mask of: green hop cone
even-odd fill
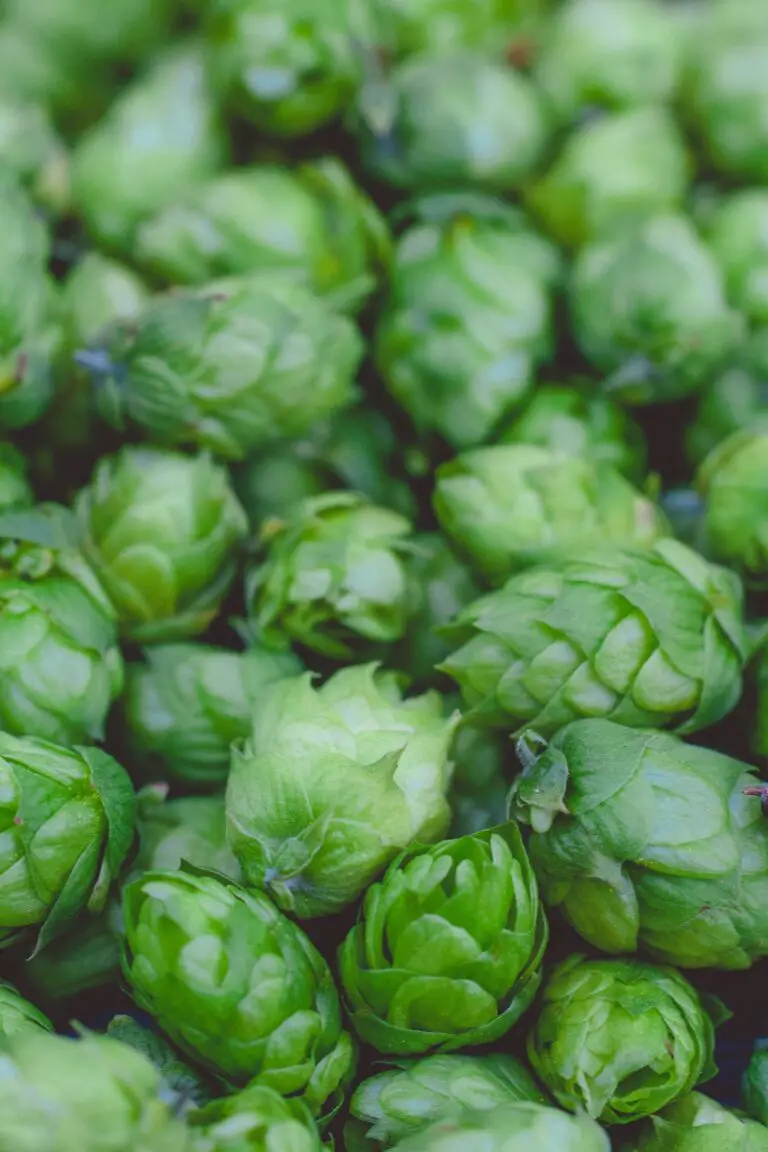
[[[657,1115],[650,1118],[638,1129],[631,1143],[620,1148],[619,1152],[768,1152],[768,1129],[758,1122],[744,1117],[702,1094],[694,1092],[670,1104]]]
[[[338,314],[303,287],[260,277],[193,296],[168,295],[152,302],[137,322],[104,331],[102,346],[90,351],[98,379],[98,403],[105,418],[120,430],[128,421],[154,440],[167,445],[196,445],[229,460],[238,460],[274,441],[304,435],[318,422],[344,408],[355,399],[354,378],[362,356],[362,339],[351,320]]]
[[[768,1125],[768,1048],[763,1041],[758,1041],[752,1054],[741,1081],[741,1095],[745,1110],[751,1116],[762,1124]],[[768,1132],[767,1130],[765,1144],[768,1149]]]
[[[387,226],[370,199],[356,187],[346,168],[333,157],[303,164],[294,170],[267,164],[231,170],[204,185],[191,197],[168,207],[141,225],[137,238],[136,261],[173,284],[202,284],[219,277],[265,272],[282,276],[336,302],[358,308],[376,286],[378,275],[387,261],[389,245]]]
[[[132,256],[134,232],[143,219],[188,194],[191,188],[209,178],[227,160],[225,139],[207,86],[203,50],[197,43],[180,43],[156,58],[146,70],[124,88],[102,119],[80,137],[72,155],[72,198],[92,234],[103,244]]]
[[[642,107],[611,114],[587,123],[567,138],[559,155],[547,173],[529,188],[526,199],[528,207],[547,233],[563,245],[576,248],[610,230],[647,215],[681,207],[687,191],[690,167],[685,142],[671,114],[663,108]]]
[[[18,1034],[32,1030],[43,1030],[49,1032],[53,1032],[53,1026],[49,1019],[29,1001],[20,995],[13,986],[0,980],[0,1039],[5,1040]]]
[[[99,912],[105,906],[112,882],[117,878],[134,837],[135,799],[128,775],[116,761],[98,748],[66,747],[33,737],[20,738],[2,733],[0,737],[0,781],[3,798],[0,820],[4,847],[0,880],[0,938],[3,947],[20,936],[36,933],[38,951],[81,911]]]
[[[0,442],[0,514],[12,509],[26,508],[34,503],[34,494],[27,478],[27,462],[24,456],[16,446],[8,442]]]
[[[3,224],[0,239],[0,429],[19,429],[34,423],[51,403],[56,387],[56,357],[61,337],[55,322],[55,285],[47,271],[51,248],[51,239],[47,228],[25,192],[6,172],[0,175],[0,193],[3,205]]]
[[[679,541],[662,540],[646,552],[603,550],[555,567],[535,567],[510,579],[502,588],[467,606],[449,630],[461,646],[440,665],[458,684],[476,722],[519,732],[528,727],[547,738],[572,720],[598,716],[637,728],[673,727],[680,732],[693,732],[709,726],[729,713],[739,700],[747,647],[742,616],[742,587],[732,571],[712,565]]]
[[[610,1143],[604,1131],[586,1115],[574,1116],[547,1105],[533,1101],[519,1101],[502,1105],[490,1111],[467,1111],[455,1119],[436,1122],[392,1146],[392,1152],[553,1152],[610,1152]]]
[[[280,907],[304,918],[333,914],[355,900],[400,851],[415,843],[432,843],[445,834],[451,817],[446,795],[450,781],[449,749],[458,717],[443,718],[442,701],[435,692],[403,700],[395,677],[369,665],[348,667],[334,674],[323,686],[314,689],[310,673],[274,684],[254,707],[252,736],[242,749],[234,745],[227,791],[228,838],[248,884],[267,889]]]
[[[50,1035],[34,1028],[0,1042],[0,1148],[22,1152],[139,1152],[190,1152],[188,1135],[182,1122],[176,1119],[162,1097],[164,1086],[160,1076],[148,1059],[128,1046],[110,1037],[87,1034],[77,1039]]]
[[[698,136],[707,158],[716,171],[737,180],[764,184],[768,177],[768,30],[761,4],[740,2],[706,5],[691,43],[683,91],[685,115]]]
[[[399,1140],[419,1131],[431,1123],[459,1119],[465,1110],[488,1111],[514,1101],[545,1101],[545,1097],[524,1065],[514,1057],[500,1053],[487,1055],[439,1054],[411,1061],[401,1061],[361,1082],[350,1101],[350,1119],[345,1131],[348,1152],[385,1152]]]
[[[160,786],[155,789],[145,789],[139,795],[139,814],[137,828],[139,839],[139,851],[132,869],[132,875],[137,876],[146,871],[176,872],[185,862],[197,868],[207,868],[236,882],[241,880],[240,869],[227,844],[224,795],[178,797],[166,801],[164,788]]]
[[[215,85],[227,104],[260,130],[274,136],[292,138],[305,135],[338,118],[348,108],[362,77],[368,21],[366,5],[358,0],[341,0],[330,7],[324,0],[285,0],[278,11],[266,0],[213,0],[206,10],[211,75]]]
[[[578,933],[593,946],[611,954],[640,950],[657,961],[687,968],[745,969],[768,951],[768,827],[758,802],[744,791],[758,784],[748,765],[709,749],[688,745],[670,734],[637,731],[600,719],[587,719],[563,727],[541,755],[534,758],[524,744],[521,750],[527,767],[512,785],[512,813],[532,828],[529,851],[546,903],[559,908]]]
[[[749,335],[730,363],[701,393],[696,413],[685,432],[685,445],[689,458],[696,464],[700,464],[712,450],[732,433],[748,428],[754,431],[761,427],[768,428],[768,327],[757,330]]]
[[[398,188],[417,191],[465,186],[500,192],[516,190],[529,178],[541,159],[548,142],[548,126],[540,95],[530,79],[506,64],[479,53],[465,52],[438,54],[427,52],[410,57],[395,67],[386,79],[373,73],[359,95],[357,112],[359,143],[363,160],[371,176]]]
[[[375,358],[387,388],[412,419],[419,433],[435,431],[457,449],[482,443],[491,436],[500,419],[519,406],[532,387],[536,368],[549,355],[553,343],[551,285],[559,269],[559,257],[547,242],[526,227],[515,209],[488,196],[446,194],[423,198],[414,209],[420,221],[406,231],[396,247],[389,297],[375,335]]]
[[[540,965],[547,941],[547,925],[540,904],[535,877],[516,826],[512,822],[494,829],[410,851],[393,863],[381,881],[368,888],[359,921],[340,947],[339,968],[350,1020],[362,1040],[384,1054],[402,1055],[441,1052],[489,1043],[506,1034],[532,1003],[541,979]]]
[[[331,1114],[341,1102],[343,1085],[352,1071],[354,1052],[350,1036],[342,1030],[338,997],[328,965],[299,927],[278,912],[266,896],[215,876],[184,868],[178,872],[147,872],[124,888],[125,945],[124,970],[138,1004],[153,1015],[168,1038],[229,1085],[262,1084],[288,1096],[300,1096],[314,1114]]]
[[[235,551],[247,532],[247,519],[231,488],[228,474],[205,455],[190,457],[149,447],[128,445],[115,455],[100,459],[90,485],[77,494],[75,506],[84,553],[100,578],[117,611],[122,636],[140,643],[164,642],[201,633],[215,617],[236,572]]]
[[[436,667],[448,654],[450,646],[440,633],[442,628],[463,608],[480,594],[480,590],[467,566],[454,555],[442,532],[420,533],[413,537],[413,549],[408,558],[409,607],[407,632],[390,657],[391,662],[410,676],[410,682],[427,683],[435,680]]]
[[[323,1147],[312,1115],[301,1100],[284,1097],[269,1087],[253,1083],[239,1092],[214,1101],[189,1116],[194,1152],[322,1152]]]
[[[300,504],[286,522],[265,525],[266,554],[246,575],[246,603],[257,634],[277,646],[287,640],[298,642],[313,651],[338,659],[348,658],[361,647],[392,643],[405,635],[408,612],[408,581],[405,559],[411,528],[410,521],[390,509],[375,506],[354,493],[331,492]]]
[[[122,703],[124,738],[133,774],[156,780],[175,781],[199,789],[220,786],[226,779],[229,770],[230,746],[234,740],[243,739],[250,733],[252,708],[267,685],[302,671],[302,663],[290,652],[275,652],[260,646],[244,652],[194,643],[154,645],[144,651],[144,662],[127,664],[126,685]]]
[[[504,429],[499,443],[520,443],[541,447],[562,456],[583,456],[597,463],[608,465],[636,483],[646,474],[646,447],[642,430],[625,409],[608,398],[589,382],[577,380],[562,384],[538,384],[526,408]]]
[[[0,728],[20,736],[30,732],[67,745],[103,739],[105,721],[112,701],[122,692],[123,666],[118,644],[115,612],[94,573],[73,545],[74,535],[65,510],[54,505],[40,505],[34,508],[8,511],[0,516]]]
[[[723,199],[708,222],[707,240],[723,272],[729,300],[752,324],[760,325],[768,323],[768,189],[743,189]]]
[[[678,399],[696,392],[723,364],[742,338],[743,319],[728,307],[720,268],[686,216],[661,213],[597,239],[580,250],[574,266],[570,288],[570,311],[575,338],[583,354],[600,371],[609,375],[605,386],[617,399],[639,405]]]
[[[610,466],[586,457],[564,457],[558,452],[535,445],[508,443],[468,451],[438,468],[433,502],[437,518],[447,537],[489,583],[500,584],[514,572],[538,563],[553,563],[574,552],[609,544],[619,547],[649,547],[668,533],[665,521],[657,506]]]
[[[715,558],[740,570],[750,584],[764,587],[768,582],[768,426],[763,432],[746,429],[735,433],[717,446],[703,462],[697,477],[698,486],[705,499],[705,536],[708,549]]]
[[[537,1075],[561,1105],[571,1111],[584,1111],[604,1123],[623,1124],[651,1115],[717,1072],[713,1061],[714,1023],[692,985],[675,970],[633,960],[591,960],[575,954],[553,969],[542,991],[539,1016],[528,1037],[528,1056]]]
[[[544,27],[541,48],[534,62],[534,76],[559,120],[568,123],[576,120],[583,108],[596,106],[611,109],[630,109],[662,105],[673,96],[679,79],[682,45],[664,5],[657,0],[565,0]]]
[[[24,185],[33,197],[56,215],[62,214],[68,206],[68,158],[66,149],[54,128],[47,108],[21,94],[3,91],[0,94],[0,154],[4,171]]]

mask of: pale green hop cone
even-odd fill
[[[714,558],[742,572],[748,584],[760,587],[768,585],[768,426],[764,431],[747,428],[733,434],[717,446],[703,461],[697,477],[697,485],[705,500],[704,531],[707,547]]]
[[[322,1152],[321,1138],[311,1114],[302,1101],[292,1098],[285,1098],[269,1087],[253,1083],[238,1092],[213,1101],[188,1116],[194,1152]]]
[[[644,1122],[631,1142],[619,1146],[618,1152],[768,1152],[768,1128],[754,1120],[726,1108],[718,1102],[698,1092],[694,1092],[675,1102]]]
[[[561,729],[541,755],[535,756],[531,747],[521,746],[525,769],[512,786],[511,813],[531,828],[529,850],[545,903],[559,908],[578,933],[593,946],[608,953],[644,952],[656,961],[686,968],[746,969],[768,953],[768,825],[757,798],[744,793],[760,784],[749,765],[706,748],[692,746],[667,733],[634,730],[601,719],[579,720]]]
[[[440,525],[454,546],[490,584],[500,584],[514,572],[538,563],[558,561],[575,551],[578,556],[586,549],[610,544],[619,547],[648,547],[669,532],[665,519],[657,506],[608,465],[580,456],[563,457],[557,451],[530,444],[507,443],[468,451],[437,468],[433,504]]]
[[[442,700],[435,691],[403,700],[396,675],[379,671],[376,665],[346,667],[315,689],[310,674],[284,680],[267,691],[254,710],[252,735],[242,748],[234,745],[227,794],[228,839],[248,883],[268,891],[279,906],[302,919],[330,915],[356,900],[399,852],[415,843],[433,843],[446,834],[451,814],[447,798],[451,775],[449,751],[458,716],[444,718]]]
[[[739,578],[730,570],[711,564],[679,541],[663,540],[645,552],[603,550],[555,567],[535,567],[512,578],[500,589],[470,604],[444,632],[461,645],[440,665],[460,686],[464,703],[477,723],[520,732],[528,726],[547,738],[572,720],[598,716],[637,728],[666,727],[689,733],[709,726],[729,713],[740,699],[747,648],[743,619],[743,594]]]
[[[392,1152],[555,1152],[610,1152],[610,1142],[604,1130],[586,1115],[574,1116],[548,1105],[534,1102],[518,1102],[501,1106],[488,1112],[467,1111],[455,1120],[438,1121],[417,1133],[407,1137],[393,1146]]]
[[[528,1036],[528,1057],[539,1078],[563,1107],[588,1114],[606,1124],[627,1124],[654,1113],[717,1073],[713,1059],[714,1025],[722,1019],[721,1005],[705,1005],[692,985],[675,970],[633,960],[593,960],[575,954],[552,970],[543,988],[538,1018]],[[707,1010],[717,1011],[714,1021]]]
[[[200,634],[216,616],[237,570],[237,551],[248,530],[247,518],[232,489],[227,471],[204,454],[194,457],[145,446],[126,445],[117,454],[99,459],[90,485],[76,494],[75,509],[83,551],[117,610],[121,635],[139,643],[163,642]]]
[[[345,940],[339,953],[339,968],[350,1019],[361,1039],[383,1053],[401,1056],[447,1051],[489,1043],[505,1035],[532,1003],[541,979],[540,967],[547,940],[547,926],[540,904],[535,877],[516,826],[512,823],[487,831],[411,851],[395,861],[382,879],[368,889],[358,923]]]
[[[403,1060],[363,1081],[357,1088],[350,1102],[350,1118],[345,1129],[347,1152],[386,1152],[396,1142],[434,1122],[457,1118],[466,1110],[487,1111],[504,1104],[523,1100],[545,1102],[545,1096],[526,1067],[514,1057],[501,1053],[486,1055],[440,1054],[409,1061]]]

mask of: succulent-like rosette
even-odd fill
[[[53,1031],[53,1026],[50,1020],[28,1000],[21,996],[13,986],[3,981],[0,985],[0,1038],[6,1039],[19,1033],[34,1030]]]
[[[189,1134],[163,1098],[165,1085],[150,1061],[143,1055],[115,1039],[90,1033],[75,1039],[31,1029],[0,1042],[0,1146],[21,1150],[45,1149],[49,1152],[168,1152],[190,1152]]]
[[[345,167],[333,157],[303,164],[294,170],[268,164],[230,170],[142,224],[137,235],[136,261],[174,284],[203,284],[216,278],[258,272],[280,275],[350,308],[358,308],[375,287],[390,247],[386,224],[374,205],[353,181]]]
[[[498,442],[527,444],[544,448],[561,456],[583,456],[601,464],[607,464],[631,480],[636,481],[645,475],[646,447],[642,430],[625,409],[607,397],[589,382],[576,379],[562,384],[539,384],[523,411],[505,427]]]
[[[765,586],[768,582],[768,425],[764,431],[745,429],[735,433],[713,449],[700,468],[697,481],[705,500],[704,530],[708,549],[715,558],[741,571],[749,583]]]
[[[685,968],[745,969],[768,952],[768,828],[759,803],[743,791],[758,786],[750,766],[709,749],[688,745],[672,734],[635,731],[603,719],[586,719],[563,727],[539,757],[522,748],[527,767],[513,784],[512,813],[532,828],[529,849],[545,902],[558,908],[584,939],[606,953],[642,951],[655,960]]]
[[[399,450],[401,446],[394,428],[382,412],[367,405],[360,405],[335,413],[330,420],[317,423],[303,439],[278,443],[249,458],[233,470],[235,487],[255,531],[260,531],[266,520],[287,520],[302,501],[332,490],[347,488],[364,495],[375,504],[393,508],[405,515],[412,516],[416,509],[416,499],[403,472]]]
[[[689,458],[699,465],[712,450],[734,432],[748,428],[755,431],[761,428],[768,429],[768,327],[751,333],[726,368],[714,378],[701,393],[695,416],[685,429],[685,445]]]
[[[764,1040],[758,1040],[742,1078],[741,1087],[741,1094],[743,1105],[748,1114],[764,1125],[768,1125],[768,1046]],[[768,1148],[768,1132],[767,1130],[765,1143]]]
[[[163,642],[200,634],[215,617],[236,571],[236,550],[248,530],[247,518],[232,489],[228,473],[205,454],[193,457],[149,447],[128,445],[112,456],[100,459],[90,485],[79,492],[74,503],[84,553],[99,577],[117,612],[121,634],[139,643]]]
[[[610,1152],[610,1143],[604,1130],[586,1115],[574,1116],[549,1105],[528,1101],[502,1105],[490,1111],[469,1110],[454,1120],[438,1121],[393,1145],[392,1152],[543,1152],[556,1149],[560,1152]]]
[[[688,55],[683,95],[686,115],[696,132],[711,165],[724,176],[764,185],[768,176],[768,30],[760,3],[737,1],[733,3],[719,3],[707,6],[698,22]]]
[[[0,326],[0,429],[23,428],[35,422],[50,404],[56,385],[56,358],[61,342],[55,315],[55,287],[47,269],[52,244],[48,229],[20,184],[5,172],[0,178],[0,194],[3,204],[3,228],[0,234],[0,300],[2,304],[2,322]]]
[[[271,1088],[258,1084],[252,1084],[238,1092],[213,1101],[204,1107],[191,1113],[189,1119],[194,1152],[277,1152],[322,1152],[323,1146],[312,1115],[300,1099],[285,1098]]]
[[[257,633],[276,646],[286,639],[301,643],[305,648],[339,659],[349,658],[360,647],[392,643],[405,635],[409,604],[406,553],[412,524],[397,512],[370,504],[365,498],[350,492],[331,492],[301,503],[286,521],[267,525],[265,532],[266,554],[246,576],[246,604]]]
[[[645,215],[681,208],[688,186],[690,166],[685,141],[672,116],[665,108],[650,106],[614,113],[588,122],[569,136],[552,166],[527,192],[527,204],[546,232],[563,245],[576,248],[608,231]]]
[[[225,101],[258,129],[273,136],[293,138],[310,133],[338,117],[349,107],[363,75],[368,21],[367,6],[356,0],[341,0],[329,7],[324,0],[286,0],[277,11],[267,0],[215,0],[205,8],[210,44],[210,67],[214,82]]]
[[[576,120],[583,108],[596,106],[611,109],[634,108],[665,104],[675,93],[681,68],[682,47],[672,19],[659,0],[565,0],[543,26],[541,48],[535,60],[534,75],[559,119],[566,123]]]
[[[279,906],[303,918],[332,914],[355,900],[400,851],[415,843],[432,843],[445,834],[451,817],[446,795],[450,781],[449,749],[458,716],[446,719],[437,692],[402,700],[395,676],[379,671],[375,664],[344,668],[316,689],[309,674],[280,681],[267,690],[254,708],[252,735],[243,748],[234,745],[227,794],[228,839],[249,884],[268,890]]]
[[[277,652],[258,645],[244,652],[204,644],[182,643],[150,646],[144,652],[144,662],[128,663],[122,708],[125,740],[132,771],[137,775],[161,781],[175,781],[201,789],[223,784],[229,771],[230,747],[234,740],[243,739],[250,733],[252,708],[267,685],[302,671],[302,663],[290,652]]]
[[[125,919],[124,970],[137,1002],[156,1019],[165,1033],[183,1050],[230,1085],[261,1084],[288,1096],[300,1096],[314,1114],[328,1114],[341,1102],[341,1087],[352,1070],[354,1054],[350,1035],[342,1030],[338,997],[328,965],[299,927],[280,913],[266,896],[217,877],[184,868],[175,872],[147,872],[124,888],[123,910]]]
[[[757,325],[768,323],[768,190],[753,188],[735,192],[723,199],[708,221],[707,240],[724,274],[727,293],[731,303],[746,315],[749,321]]]
[[[535,1072],[562,1106],[572,1111],[582,1110],[604,1123],[625,1124],[653,1114],[717,1072],[713,1059],[715,1025],[721,1017],[713,1019],[693,986],[675,970],[634,960],[593,960],[574,954],[554,969],[543,987],[539,1015],[528,1037],[528,1055]]]
[[[534,171],[548,143],[548,124],[543,102],[530,79],[506,63],[480,53],[461,51],[447,54],[427,52],[408,57],[387,76],[362,89],[358,107],[359,137],[363,160],[372,175],[396,187],[418,191],[461,186],[504,192],[519,188]]]
[[[637,1131],[629,1146],[621,1146],[619,1152],[732,1152],[768,1152],[768,1128],[757,1122],[729,1109],[701,1093],[694,1092],[665,1107],[661,1112],[645,1121]]]
[[[220,289],[212,287],[195,296],[171,295],[153,300],[137,322],[106,329],[92,360],[99,376],[99,405],[105,418],[115,425],[134,424],[152,440],[169,446],[192,445],[209,449],[224,459],[238,460],[274,441],[304,435],[319,421],[348,406],[355,398],[354,379],[362,354],[362,340],[354,324],[302,287],[260,275],[252,280],[236,281]]]
[[[227,844],[224,795],[178,797],[166,800],[163,789],[154,790],[147,788],[140,793],[137,829],[139,840],[139,851],[132,867],[132,875],[139,875],[145,871],[160,871],[173,872],[186,863],[198,868],[206,868],[235,881],[240,881],[240,870]]]
[[[104,116],[79,139],[72,156],[72,198],[91,231],[102,243],[131,255],[135,229],[142,219],[189,193],[191,187],[209,178],[225,162],[227,149],[223,132],[208,88],[203,49],[196,43],[181,43],[158,56],[143,73],[126,86]]]
[[[464,453],[438,468],[433,503],[438,520],[447,537],[489,583],[500,584],[514,572],[538,563],[553,563],[572,553],[608,544],[620,547],[648,547],[667,534],[667,525],[658,507],[611,467],[587,457],[564,457],[559,452],[536,445],[511,443],[475,449]]]
[[[529,727],[547,738],[572,720],[599,716],[636,728],[669,728],[690,733],[713,724],[731,711],[740,698],[747,645],[742,621],[742,583],[732,571],[709,563],[678,540],[662,540],[646,551],[602,550],[558,566],[533,567],[462,610],[449,632],[462,645],[440,665],[458,684],[476,722],[519,731]]]
[[[67,745],[103,739],[107,711],[123,687],[123,664],[119,649],[115,611],[96,576],[73,545],[74,535],[64,509],[43,505],[27,510],[9,511],[0,516],[0,729],[22,736],[29,732]]]
[[[742,337],[743,319],[727,305],[723,276],[715,260],[686,217],[671,213],[655,215],[600,237],[582,248],[575,261],[570,289],[571,318],[576,342],[594,367],[609,376],[606,385],[617,398],[635,404],[674,400],[694,393],[721,368]]]
[[[392,864],[382,880],[368,888],[359,920],[340,948],[339,970],[351,1023],[362,1040],[380,1052],[399,1056],[448,1051],[488,1043],[504,1036],[531,1004],[541,980],[540,966],[547,940],[547,925],[540,905],[536,880],[516,825],[509,823],[490,830],[407,852]]]
[[[459,1118],[466,1110],[487,1111],[514,1101],[545,1101],[545,1097],[526,1067],[515,1057],[501,1053],[486,1055],[438,1054],[414,1060],[399,1061],[360,1083],[350,1101],[350,1119],[344,1131],[349,1152],[368,1149],[372,1152],[385,1152],[399,1140],[419,1131],[431,1123]]]
[[[0,830],[4,847],[0,875],[0,947],[22,936],[36,934],[38,951],[81,911],[99,912],[105,906],[111,885],[119,873],[134,837],[135,799],[131,783],[123,768],[107,753],[91,747],[67,747],[33,737],[20,738],[0,732],[0,782],[3,800],[0,810]]]
[[[560,261],[548,242],[527,228],[515,208],[487,196],[448,193],[422,198],[416,205],[417,222],[406,231],[397,244],[387,303],[375,334],[375,357],[387,388],[410,416],[420,433],[435,431],[456,448],[470,447],[489,439],[500,419],[519,406],[532,387],[536,368],[550,354],[553,339],[551,289]]]

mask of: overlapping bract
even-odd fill
[[[254,710],[252,735],[243,748],[234,747],[227,791],[227,814],[230,843],[248,883],[270,891],[278,905],[302,918],[332,914],[354,901],[399,852],[415,843],[432,843],[446,833],[451,816],[446,796],[450,782],[449,748],[458,717],[446,718],[437,692],[403,699],[395,676],[378,671],[376,664],[346,667],[315,689],[310,674],[281,681],[266,692]]]
[[[732,571],[713,565],[678,541],[662,540],[646,552],[604,551],[554,567],[535,567],[510,579],[502,588],[467,606],[448,631],[461,645],[441,665],[460,685],[465,704],[478,722],[519,731],[529,726],[546,738],[572,720],[599,716],[635,727],[670,727],[689,733],[708,726],[730,712],[740,698],[746,645],[742,615],[742,588]]]
[[[547,925],[540,905],[536,881],[516,825],[508,825],[413,851],[394,862],[381,881],[367,889],[359,922],[344,942],[339,955],[340,973],[351,1022],[362,1039],[380,1052],[401,1055],[445,1051],[487,1043],[504,1035],[530,1006],[541,979],[540,964],[547,940]]]
[[[768,951],[768,829],[758,801],[743,793],[758,784],[748,765],[709,749],[690,745],[669,734],[635,731],[603,719],[580,720],[560,730],[541,757],[532,758],[513,785],[512,811],[533,830],[528,846],[545,902],[559,909],[587,942],[609,953],[642,951],[654,959],[686,968],[746,969]]]

